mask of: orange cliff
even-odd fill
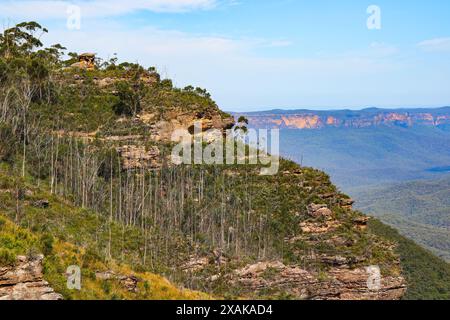
[[[249,121],[251,127],[258,128],[266,128],[295,129],[310,130],[331,127],[359,128],[379,126],[383,125],[388,126],[411,127],[418,125],[435,127],[438,126],[450,125],[450,108],[443,108],[439,109],[419,110],[410,109],[406,111],[394,111],[379,109],[370,109],[358,111],[351,111],[347,110],[337,111],[286,111],[258,112],[245,114],[236,112],[235,116],[245,116]]]

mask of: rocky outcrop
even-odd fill
[[[208,267],[212,266],[219,267],[224,265],[230,262],[230,259],[223,255],[222,251],[218,249],[212,251],[209,255],[201,255],[203,256],[195,255],[191,255],[188,261],[181,266],[181,270],[188,273],[194,273],[202,270]]]
[[[361,216],[362,217],[358,217],[354,219],[353,218],[353,222],[355,226],[355,227],[363,231],[367,229],[368,228],[368,224],[370,220],[370,218],[369,217]]]
[[[96,272],[96,279],[98,280],[109,281],[118,281],[119,284],[125,289],[130,292],[138,292],[138,283],[143,281],[141,279],[133,275],[126,275],[118,274],[113,271],[106,271],[104,272]]]
[[[352,209],[355,202],[353,199],[349,199],[343,198],[345,199],[340,199],[340,204],[342,208],[350,210]]]
[[[54,292],[47,282],[43,280],[42,263],[44,256],[40,255],[31,259],[23,256],[19,256],[15,265],[13,266],[0,267],[0,300],[59,300],[63,299],[62,295]]]
[[[301,229],[304,234],[315,234],[315,235],[328,233],[334,231],[342,225],[339,221],[333,220],[328,220],[330,221],[322,222],[303,222],[299,225]]]
[[[37,208],[44,209],[48,208],[50,205],[50,204],[49,200],[45,199],[40,199],[42,200],[33,201],[35,202],[31,203],[32,206]]]
[[[260,262],[246,267],[235,272],[230,281],[231,284],[241,287],[247,292],[260,292],[270,290],[274,290],[279,292],[283,292],[295,299],[330,300],[397,300],[401,299],[406,290],[405,280],[401,277],[391,276],[381,277],[379,286],[371,286],[371,276],[369,269],[363,268],[351,269],[344,267],[333,267],[324,276],[319,273],[308,271],[296,266],[287,266],[278,261],[274,262]]]
[[[179,109],[168,110],[163,116],[158,116],[154,114],[144,113],[138,116],[139,120],[149,126],[151,139],[156,141],[171,142],[174,131],[179,130],[185,130],[194,135],[196,132],[195,126],[198,126],[199,131],[203,134],[206,131],[215,129],[219,132],[224,132],[224,130],[232,128],[235,123],[234,118],[230,117],[224,117],[216,110],[212,109],[208,111],[195,113],[191,112],[185,112]]]
[[[104,77],[106,78],[94,78],[94,83],[98,86],[103,89],[106,88],[113,88],[113,86],[117,83],[121,81],[129,81],[130,79],[126,77],[118,78]],[[144,73],[139,78],[142,83],[147,86],[152,86],[156,84],[159,80],[157,74],[151,73]]]
[[[117,93],[115,86],[118,82],[137,81],[135,72],[125,72],[122,76],[110,77],[107,76],[103,77],[96,75],[92,78],[93,82],[101,89],[108,89],[107,91],[113,93]],[[96,58],[94,53],[87,53],[81,54],[78,58],[78,62],[72,64],[69,68],[74,70],[78,69],[85,70],[96,70],[96,65],[95,60]],[[141,83],[146,86],[153,86],[160,82],[160,75],[153,71],[142,71],[139,77]],[[79,85],[85,83],[87,79],[79,74],[74,74],[72,80],[71,78],[69,86]]]
[[[308,213],[311,217],[316,218],[324,218],[328,220],[330,220],[332,217],[333,213],[328,207],[326,204],[312,204],[308,206]]]
[[[76,68],[90,70],[94,70],[95,68],[95,62],[96,54],[94,53],[82,53],[84,54],[80,54],[78,58],[79,61],[71,65],[71,68]]]
[[[207,267],[210,263],[210,258],[208,257],[203,257],[191,256],[187,262],[181,266],[181,270],[185,272],[197,272],[202,270]]]

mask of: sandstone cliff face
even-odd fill
[[[219,135],[223,135],[227,129],[232,128],[235,122],[233,117],[223,117],[218,111],[213,109],[206,112],[200,112],[196,113],[188,112],[184,112],[178,109],[174,109],[165,112],[164,114],[155,114],[143,112],[134,119],[134,125],[142,126],[146,128],[147,133],[139,136],[110,136],[103,139],[112,142],[118,142],[121,144],[116,149],[122,159],[122,167],[124,170],[145,169],[159,169],[164,163],[169,164],[170,161],[163,156],[157,146],[145,147],[142,142],[149,141],[165,144],[164,143],[178,142],[172,139],[173,133],[177,130],[183,130],[193,135],[198,133],[195,132],[195,126],[198,126],[204,141],[209,142],[213,141]],[[205,132],[210,130],[215,132]]]
[[[443,108],[437,110],[391,110],[373,109],[358,111],[317,111],[267,112],[243,114],[236,114],[236,116],[244,115],[249,119],[250,127],[261,128],[300,129],[320,129],[330,127],[355,128],[361,128],[385,125],[392,126],[410,127],[419,125],[436,127],[450,124],[450,108]]]
[[[309,270],[297,265],[286,265],[279,261],[262,261],[254,264],[250,264],[229,274],[218,274],[201,281],[225,281],[228,285],[239,289],[242,295],[252,298],[267,295],[275,298],[282,293],[283,297],[299,300],[401,300],[407,289],[406,281],[402,276],[396,275],[381,276],[377,285],[373,286],[373,274],[370,267],[350,268],[348,259],[337,256],[323,257],[314,257],[315,262],[319,260],[332,266],[326,271],[319,271]],[[218,263],[211,259],[205,257],[191,260],[186,264],[185,272],[198,272],[211,266],[211,263]],[[222,258],[221,265],[227,264],[226,258]]]
[[[380,286],[376,288],[372,288],[368,282],[370,281],[370,274],[365,268],[359,268],[351,270],[347,267],[335,267],[330,269],[324,277],[315,272],[308,271],[296,266],[287,266],[280,262],[261,262],[256,264],[247,266],[243,269],[237,270],[231,282],[235,285],[241,286],[247,291],[277,290],[282,291],[296,299],[325,300],[397,300],[401,299],[406,290],[405,280],[401,277],[382,277]]]
[[[63,299],[62,295],[54,292],[47,282],[43,280],[42,263],[44,257],[41,255],[33,259],[22,256],[18,256],[16,266],[0,267],[0,300],[61,300]]]

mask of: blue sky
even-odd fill
[[[116,52],[121,60],[136,61],[148,66],[157,66],[163,76],[173,78],[176,85],[183,86],[190,84],[207,88],[222,109],[236,111],[249,110],[310,108],[314,109],[361,108],[369,106],[386,107],[450,106],[450,0],[400,0],[184,0],[90,0],[76,1],[42,0],[0,0],[0,17],[4,26],[25,20],[36,20],[51,30],[44,40],[47,44],[59,42],[72,51],[93,51],[106,58]],[[72,4],[81,8],[81,29],[67,28],[67,7]],[[381,9],[381,30],[369,30],[366,23],[369,16],[367,9],[372,4]]]

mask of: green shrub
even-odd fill
[[[6,220],[4,218],[0,217],[0,230],[3,228],[6,223]]]
[[[34,246],[31,246],[27,251],[27,256],[31,261],[36,260],[36,259],[40,254],[40,250]]]
[[[86,250],[84,257],[83,255],[84,261],[83,262],[85,266],[89,266],[92,263],[94,263],[102,259],[100,255],[97,251],[96,249],[91,246],[89,246]]]
[[[103,281],[101,285],[102,287],[103,292],[108,295],[111,293],[112,287],[111,283],[108,281]]]
[[[10,250],[6,249],[0,249],[0,266],[9,266],[14,265],[16,261],[16,257]]]
[[[41,238],[41,242],[43,254],[46,256],[47,256],[51,255],[53,251],[53,247],[54,239],[52,235],[48,234],[44,234]]]

